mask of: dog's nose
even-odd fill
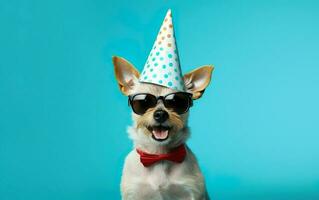
[[[167,112],[163,110],[158,110],[156,111],[155,111],[153,116],[156,121],[160,123],[161,123],[165,122],[168,118],[169,116]]]

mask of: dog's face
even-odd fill
[[[135,143],[146,145],[175,146],[184,142],[188,138],[187,122],[189,113],[189,109],[182,113],[177,113],[174,109],[165,107],[163,98],[160,99],[154,107],[148,108],[145,112],[137,114],[132,111],[132,115],[134,123],[133,127],[135,130],[131,132],[131,137]],[[139,94],[149,94],[157,97],[164,97],[170,94],[178,92],[173,89],[149,83],[143,83],[138,81],[139,73],[134,67],[134,66],[124,59],[119,57],[113,57],[113,62],[117,81],[122,93],[128,96]],[[187,92],[192,94],[192,99],[197,99],[201,97],[205,89],[208,85],[210,81],[213,68],[212,66],[204,66],[184,75],[185,89],[186,87]]]

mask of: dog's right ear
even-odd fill
[[[206,88],[209,84],[211,79],[212,72],[214,68],[212,65],[207,65],[209,66],[203,66],[192,71],[184,75],[184,80],[187,91],[193,94],[192,98],[195,99],[196,99],[200,98],[203,94]]]
[[[114,67],[115,74],[119,87],[121,91],[124,95],[129,95],[135,83],[138,79],[139,77],[139,73],[137,69],[129,62],[123,58],[115,56],[113,56],[112,59]]]

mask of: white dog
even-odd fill
[[[186,92],[178,92],[173,89],[149,83],[142,83],[138,81],[139,73],[134,66],[124,59],[119,57],[113,57],[116,78],[121,91],[125,95],[129,96],[129,102],[133,110],[132,116],[134,124],[128,128],[129,136],[133,140],[134,146],[132,151],[126,156],[121,183],[122,200],[175,200],[179,199],[200,200],[204,200],[209,199],[205,186],[204,179],[194,155],[185,143],[190,133],[187,125],[189,109],[192,105],[192,100],[200,98],[210,81],[213,68],[212,66],[204,66],[194,70],[183,76]]]

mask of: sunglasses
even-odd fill
[[[143,115],[148,109],[153,108],[156,106],[159,100],[163,100],[162,101],[165,107],[172,110],[178,114],[181,114],[186,113],[193,104],[192,99],[192,94],[184,92],[177,92],[175,93],[171,93],[164,96],[155,96],[151,94],[147,93],[140,93],[132,95],[129,96],[129,104],[132,108],[133,112],[139,115]]]

